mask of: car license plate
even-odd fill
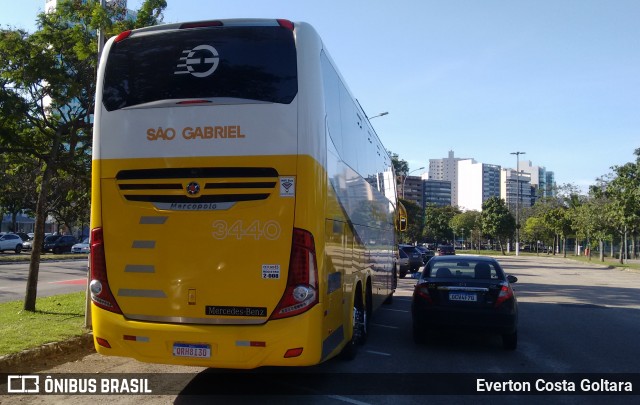
[[[452,301],[465,301],[476,302],[477,300],[477,295],[474,293],[468,293],[450,292],[449,295],[449,300]]]
[[[174,343],[173,348],[173,355],[177,357],[203,358],[211,358],[211,350],[210,345],[204,344],[194,344],[178,343]]]

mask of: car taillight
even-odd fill
[[[101,308],[116,313],[123,314],[117,303],[109,287],[107,276],[104,243],[103,232],[102,228],[95,228],[91,230],[90,249],[90,271],[91,275],[90,290],[92,302],[97,306]]]
[[[294,25],[290,20],[282,19],[277,19],[278,24],[282,27],[288,29],[292,31],[294,30]]]
[[[284,294],[272,314],[270,319],[279,319],[297,315],[306,311],[318,303],[318,274],[314,240],[313,236],[310,232],[300,229],[294,229],[290,259],[287,283]]]
[[[430,304],[434,303],[433,302],[428,289],[427,284],[420,284],[415,287],[414,292],[414,298],[417,297],[422,298],[423,302]]]
[[[502,285],[501,289],[499,293],[496,301],[495,306],[496,307],[500,306],[501,304],[514,296],[513,290],[512,289],[510,285]]]

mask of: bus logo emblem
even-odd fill
[[[217,50],[213,46],[207,45],[198,45],[196,47],[182,51],[182,55],[179,60],[174,74],[190,74],[196,77],[206,77],[212,74],[217,68],[219,64],[219,55]]]
[[[199,193],[200,191],[200,185],[196,182],[190,182],[186,187],[186,192],[190,195],[195,195]]]

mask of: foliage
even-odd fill
[[[498,240],[503,254],[505,254],[504,247],[506,240],[512,236],[516,228],[515,218],[513,216],[509,211],[504,200],[498,197],[492,197],[483,203],[481,217],[482,229],[485,235],[490,235]]]
[[[425,241],[442,243],[453,241],[454,232],[451,226],[451,222],[455,215],[460,214],[461,211],[456,207],[448,206],[441,207],[434,204],[428,204],[425,209],[425,227],[423,233],[423,237]]]
[[[403,243],[413,243],[421,240],[422,231],[424,222],[421,208],[416,204],[414,202],[402,199],[398,200],[406,207],[408,224],[406,231],[400,234],[400,238]]]
[[[456,235],[461,235],[463,240],[472,244],[476,241],[479,250],[480,241],[482,232],[481,221],[481,214],[479,211],[471,210],[454,215],[450,222],[450,227]]]
[[[38,15],[38,30],[31,34],[23,30],[0,29],[0,57],[3,61],[0,70],[0,152],[3,156],[10,155],[19,161],[32,162],[31,170],[24,170],[32,175],[37,172],[33,189],[37,190],[34,212],[36,220],[32,257],[25,300],[25,309],[35,311],[38,269],[45,220],[48,213],[53,213],[64,222],[78,222],[72,215],[73,211],[72,203],[76,204],[76,214],[87,216],[89,195],[92,130],[92,113],[94,109],[95,81],[98,57],[97,28],[109,36],[125,30],[159,22],[166,4],[165,0],[145,0],[135,21],[127,20],[123,11],[112,7],[104,11],[97,0],[82,1],[68,0],[57,2],[56,11]],[[19,166],[11,163],[6,170],[17,171]]]
[[[409,171],[409,167],[408,162],[399,159],[399,155],[390,151],[387,151],[389,155],[391,158],[394,169],[396,176],[405,176],[407,175]]]

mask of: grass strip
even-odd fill
[[[36,311],[32,312],[23,310],[24,301],[13,301],[0,304],[0,356],[19,352],[26,349],[37,347],[43,344],[67,339],[74,336],[79,336],[84,333],[85,291],[48,297],[36,298]]]

